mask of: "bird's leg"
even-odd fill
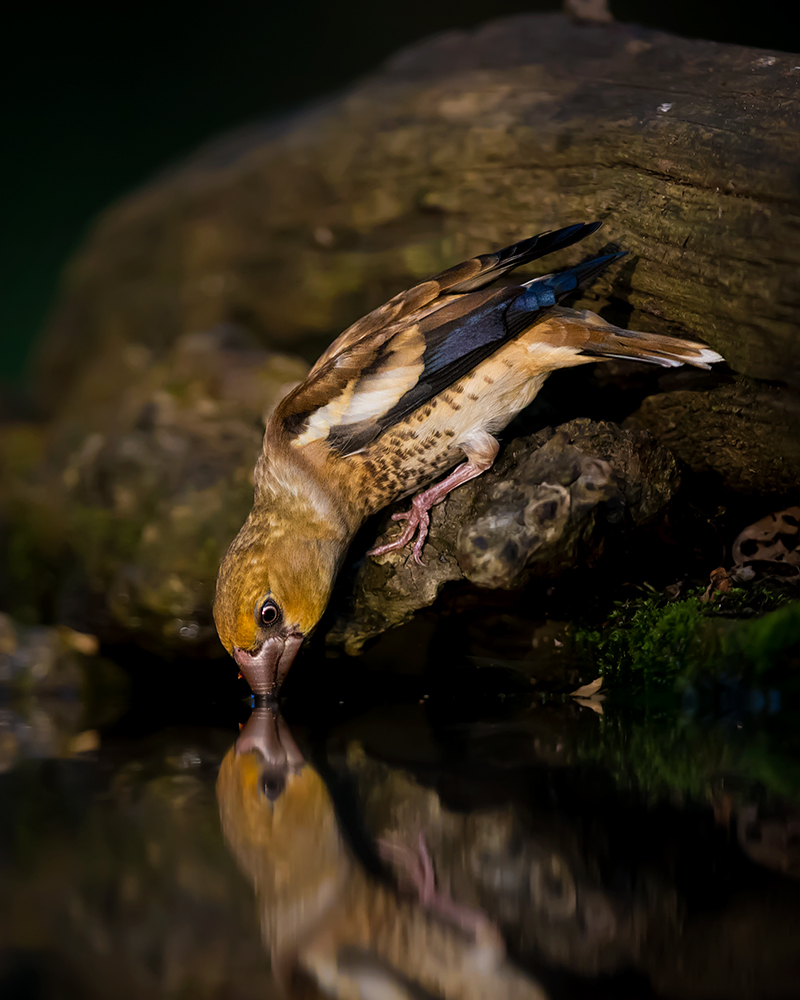
[[[420,902],[425,908],[437,913],[475,939],[476,943],[490,946],[502,953],[504,945],[497,929],[481,911],[457,904],[448,893],[437,890],[433,862],[425,840],[424,834],[420,831],[417,852],[406,845],[386,840],[379,840],[380,854],[385,859],[399,863],[417,891]]]
[[[401,866],[404,874],[409,878],[418,894],[424,905],[435,887],[432,875],[432,866],[429,872],[423,867],[420,856],[404,843],[400,843],[382,837],[378,842],[379,852],[382,859],[390,863],[394,862]]]
[[[413,498],[411,510],[406,513],[397,513],[392,515],[393,520],[406,520],[407,524],[403,532],[395,541],[378,547],[370,551],[369,555],[380,555],[403,548],[418,533],[413,549],[414,560],[420,565],[424,565],[420,555],[427,534],[430,521],[429,510],[444,499],[452,490],[466,482],[477,477],[491,467],[498,453],[499,445],[495,438],[480,430],[461,446],[468,460],[460,465],[446,478]]]

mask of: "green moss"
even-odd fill
[[[707,724],[684,713],[628,708],[605,715],[593,734],[589,730],[576,747],[577,757],[584,762],[598,765],[610,773],[617,787],[634,790],[651,800],[677,795],[703,802],[723,780],[726,787],[757,796],[759,788],[768,795],[800,802],[800,766],[798,759],[797,719],[783,713],[770,717],[768,722],[750,720],[740,729],[734,718],[724,718]]]
[[[575,641],[580,651],[591,656],[600,673],[629,681],[648,683],[671,684],[700,650],[695,648],[702,644],[702,628],[705,622],[699,601],[695,598],[665,603],[659,599],[648,597],[616,603],[601,629],[580,628],[575,631]]]
[[[756,677],[762,677],[783,670],[800,667],[800,601],[795,601],[756,620],[740,623],[735,629],[723,633],[720,637],[720,660],[727,665],[745,667],[753,672]]]
[[[768,672],[793,671],[800,659],[800,602],[786,603],[786,594],[762,586],[748,590],[736,588],[713,603],[701,603],[699,588],[683,599],[670,601],[658,596],[649,596],[615,603],[602,627],[577,627],[573,634],[577,650],[591,659],[599,672],[633,687],[674,687],[676,682],[708,674],[717,675],[730,674],[758,680]],[[753,620],[737,620],[746,614],[761,615]]]
[[[749,617],[762,614],[785,606],[790,599],[786,590],[774,582],[758,580],[745,587],[732,587],[729,592],[716,594],[713,602],[705,606],[705,614],[710,616]],[[699,596],[702,588],[697,588],[692,596]]]

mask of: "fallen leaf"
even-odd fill
[[[570,693],[572,697],[581,698],[588,698],[598,692],[602,686],[603,682],[603,677],[601,676],[590,683],[582,686]]]
[[[604,715],[603,704],[602,706],[603,698],[601,697],[593,697],[589,698],[575,698],[576,703],[583,707],[590,709],[599,715]]]
[[[710,575],[710,582],[705,592],[700,598],[701,602],[706,603],[713,601],[715,592],[726,593],[730,591],[732,586],[732,581],[728,572],[724,567],[720,566],[713,570]]]

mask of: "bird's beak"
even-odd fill
[[[260,649],[255,654],[234,646],[233,654],[242,674],[248,682],[253,692],[258,695],[273,695],[277,694],[302,643],[304,636],[298,633],[291,633],[285,637],[272,637],[266,640]]]
[[[267,764],[277,767],[286,767],[298,769],[304,764],[304,759],[277,707],[278,706],[256,708],[240,732],[236,745],[236,755],[254,750],[258,751]]]

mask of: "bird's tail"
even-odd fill
[[[648,362],[665,367],[675,367],[686,364],[699,368],[708,369],[710,365],[724,360],[720,354],[703,344],[675,337],[623,329],[609,324],[590,311],[578,311],[557,307],[549,313],[546,321],[536,328],[541,331],[542,339],[554,346],[570,347],[579,356],[590,358],[613,358]]]
[[[674,367],[686,364],[707,369],[710,365],[724,360],[721,355],[704,345],[684,339],[623,329],[609,324],[590,311],[582,312],[554,307],[581,286],[590,282],[613,262],[625,256],[625,252],[611,252],[587,260],[565,271],[536,278],[524,284],[525,291],[511,303],[506,314],[507,328],[521,331],[545,310],[553,310],[548,316],[561,322],[545,324],[548,330],[566,325],[570,331],[567,342],[580,356],[644,361],[667,367]]]

